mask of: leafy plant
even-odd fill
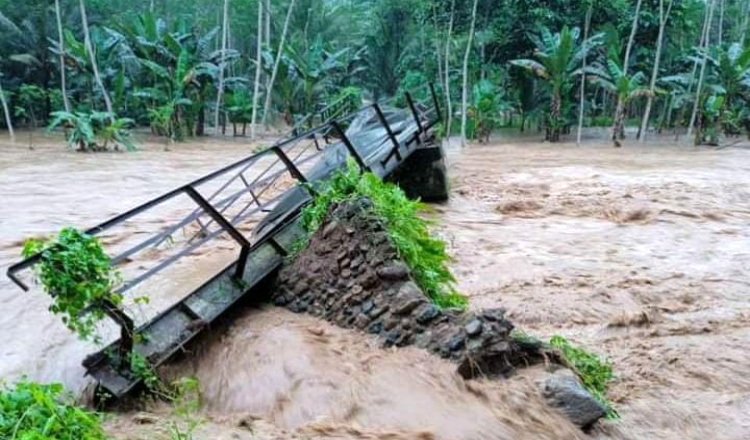
[[[550,108],[547,135],[547,140],[551,142],[559,141],[562,130],[568,123],[563,112],[573,84],[573,78],[580,73],[579,68],[582,62],[585,47],[590,50],[598,45],[602,39],[602,35],[597,35],[579,43],[580,29],[565,26],[558,34],[552,34],[548,29],[543,28],[539,37],[531,37],[535,45],[534,59],[519,59],[511,61],[512,65],[526,70],[547,83],[551,93]]]
[[[614,373],[611,364],[606,361],[601,360],[598,356],[571,344],[566,338],[559,336],[553,336],[550,340],[550,345],[559,350],[565,362],[577,375],[587,390],[601,403],[606,407],[607,411],[606,417],[611,419],[620,418],[618,414],[606,397],[609,382],[614,379]]]
[[[473,138],[477,139],[481,142],[488,142],[490,135],[494,129],[498,120],[500,112],[508,108],[503,101],[503,95],[495,87],[492,82],[485,80],[481,80],[473,87],[472,94],[472,104],[469,110],[473,125]]]
[[[624,135],[624,130],[627,105],[633,100],[637,98],[650,96],[651,92],[646,83],[646,77],[641,71],[634,74],[627,74],[614,59],[611,58],[606,61],[606,67],[598,67],[591,68],[589,72],[594,74],[595,76],[592,82],[615,94],[617,98],[618,103],[616,107],[613,125],[613,132],[612,139],[616,147],[620,145],[620,140]]]
[[[233,132],[234,136],[237,136],[237,124],[242,124],[242,135],[245,136],[247,124],[252,122],[253,99],[251,94],[242,88],[231,93],[228,93],[226,97],[226,108],[229,114],[229,119],[233,126]]]
[[[48,128],[48,132],[60,126],[66,127],[68,147],[77,147],[78,151],[106,151],[111,143],[115,145],[117,151],[121,145],[129,151],[137,150],[128,127],[133,124],[133,120],[126,118],[119,118],[109,113],[101,112],[84,113],[80,112],[76,113],[62,111],[52,112],[53,119]]]
[[[194,431],[204,422],[197,414],[201,405],[200,382],[196,377],[185,377],[173,383],[172,387],[174,390],[174,398],[172,399],[174,416],[179,417],[180,421],[170,421],[169,428],[172,440],[192,440]]]
[[[97,323],[106,316],[100,306],[104,301],[117,305],[122,302],[122,296],[114,292],[114,288],[120,281],[120,274],[113,270],[110,264],[110,259],[105,253],[97,239],[72,228],[65,228],[55,237],[46,242],[34,239],[27,240],[23,248],[22,255],[27,258],[41,252],[42,256],[40,263],[36,266],[37,277],[53,300],[50,311],[57,315],[61,315],[63,323],[72,331],[76,332],[81,339],[92,339],[98,343],[99,338],[94,333]]]
[[[17,95],[17,100],[20,105],[15,106],[15,116],[25,119],[30,123],[31,127],[35,129],[38,124],[38,115],[44,111],[39,106],[45,101],[47,94],[45,90],[33,84],[24,84],[20,86]]]
[[[91,119],[95,121],[95,132],[103,150],[107,150],[110,143],[115,144],[115,151],[122,145],[128,151],[135,151],[136,147],[132,140],[130,130],[127,128],[133,125],[134,121],[128,118],[120,118],[108,113],[94,112]]]
[[[0,387],[0,438],[10,440],[105,440],[106,436],[101,426],[101,418],[98,414],[73,405],[70,396],[64,395],[62,384],[41,384],[22,380],[11,386]]]
[[[149,391],[155,395],[163,398],[170,399],[171,397],[171,393],[167,386],[161,380],[156,373],[154,368],[145,356],[135,351],[130,354],[130,368],[136,378],[141,380]]]
[[[59,111],[52,113],[53,119],[48,128],[48,132],[60,126],[66,127],[68,148],[76,147],[78,151],[87,151],[94,148],[96,141],[90,114]]]
[[[725,101],[725,96],[719,95],[713,95],[702,101],[702,110],[700,113],[695,136],[695,145],[719,145],[720,128],[720,118],[723,116],[722,111]]]
[[[465,307],[468,300],[453,288],[454,278],[446,265],[450,259],[446,251],[444,242],[430,236],[428,228],[429,223],[418,215],[425,210],[425,206],[417,201],[410,200],[398,186],[381,181],[378,177],[370,173],[362,173],[354,162],[350,160],[347,171],[336,173],[317,194],[312,203],[302,211],[302,223],[310,235],[318,230],[332,205],[360,196],[368,197],[372,201],[374,214],[383,222],[390,238],[400,256],[409,267],[416,282],[422,289],[439,307]]]

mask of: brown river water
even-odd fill
[[[536,137],[499,137],[491,145],[448,146],[452,201],[435,207],[436,232],[448,241],[459,289],[470,297],[471,308],[504,306],[516,326],[545,339],[557,333],[611,360],[617,375],[609,393],[622,419],[603,422],[590,433],[582,433],[544,404],[537,391],[538,367],[523,370],[507,381],[461,381],[452,365],[415,349],[382,349],[371,337],[273,307],[235,311],[230,322],[219,325],[166,373],[199,376],[205,402],[205,422],[195,439],[349,438],[492,439],[750,439],[750,274],[750,151],[745,144],[720,150],[677,146],[665,141],[615,150],[594,137],[582,146],[541,144]],[[138,153],[86,155],[65,151],[58,139],[36,137],[34,150],[0,141],[0,268],[17,260],[24,237],[49,235],[68,225],[88,227],[253,151],[247,142],[227,139],[179,144],[166,151],[162,145],[149,143]],[[86,385],[80,361],[97,346],[79,341],[47,312],[48,301],[37,288],[25,294],[3,277],[0,282],[0,378],[11,380],[24,375],[36,380],[59,381],[78,391]],[[218,241],[145,285],[155,310],[172,302],[237,256],[229,240]],[[107,425],[118,439],[169,439],[161,420],[170,419],[166,408],[157,405],[148,412],[112,416]],[[153,231],[165,217],[126,225],[121,233],[138,235]]]

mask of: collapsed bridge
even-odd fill
[[[139,354],[155,367],[166,362],[239,301],[249,296],[280,268],[295,243],[303,234],[298,215],[318,188],[351,158],[365,171],[402,182],[408,193],[432,200],[447,196],[445,176],[439,169],[442,158],[440,148],[431,144],[434,126],[441,120],[438,98],[431,84],[422,102],[407,93],[401,107],[395,100],[372,104],[356,110],[337,103],[301,121],[290,135],[270,147],[193,181],[87,230],[87,234],[99,237],[113,256],[112,265],[123,271],[123,282],[116,290],[137,305],[139,293],[154,275],[171,270],[179,275],[189,257],[197,255],[213,241],[222,237],[232,238],[234,256],[230,263],[194,288],[182,290],[174,300],[160,299],[156,294],[151,300],[154,306],[166,305],[162,311],[137,317],[128,308],[105,302],[97,305],[119,328],[119,338],[84,361],[84,367],[104,391],[116,398],[124,396],[140,383],[141,377],[131,369],[132,354]],[[41,252],[10,267],[7,274],[21,289],[28,290],[28,285],[21,275],[42,260]],[[153,230],[133,233],[134,223]],[[160,292],[164,285],[146,287]],[[317,119],[320,125],[305,130]]]

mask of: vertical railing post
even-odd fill
[[[225,231],[236,241],[242,246],[235,274],[236,279],[242,279],[249,254],[249,250],[251,246],[250,242],[219,212],[193,187],[189,185],[184,189],[188,196],[192,199]]]
[[[274,152],[284,164],[292,176],[294,178],[298,180],[303,183],[307,183],[307,179],[305,177],[279,146],[275,146],[271,148]]]
[[[419,130],[420,135],[423,131],[424,131],[420,117],[413,99],[410,93],[406,91],[406,98],[409,106],[416,122]]]
[[[394,147],[393,152],[397,157],[401,161],[402,157],[400,150],[400,145],[396,137],[387,121],[384,114],[383,114],[382,110],[378,104],[374,104],[374,108],[379,119],[381,123],[385,129],[389,138],[393,144]]]
[[[352,157],[353,157],[359,166],[363,171],[370,171],[370,169],[354,146],[350,141],[343,129],[337,121],[332,121],[331,125],[341,138],[342,141]]]
[[[406,98],[418,128],[417,132],[415,134],[415,139],[418,145],[422,145],[422,138],[421,136],[424,131],[420,117],[413,99],[410,93],[406,91]]]

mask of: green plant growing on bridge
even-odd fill
[[[400,256],[410,268],[414,280],[420,287],[438,306],[464,308],[467,304],[467,299],[455,290],[453,284],[455,280],[447,265],[450,259],[444,242],[429,235],[429,222],[418,215],[426,209],[422,203],[409,199],[398,186],[384,182],[372,173],[362,173],[354,162],[350,161],[346,172],[337,172],[317,194],[312,203],[302,211],[302,223],[310,235],[317,231],[323,222],[331,206],[349,199],[362,196],[369,198],[373,204],[373,210],[383,222],[390,238]]]
[[[30,239],[25,242],[22,255],[27,258],[41,252],[42,256],[40,263],[36,266],[36,276],[53,300],[49,309],[53,314],[60,315],[64,324],[72,331],[78,334],[81,339],[99,342],[99,338],[95,334],[96,324],[106,316],[98,305],[106,301],[118,306],[122,301],[122,296],[114,292],[114,288],[120,281],[120,274],[112,269],[109,258],[96,238],[85,234],[73,228],[64,228],[57,236],[47,241]]]
[[[607,410],[606,418],[613,419],[620,418],[618,414],[606,397],[610,381],[614,380],[614,374],[612,366],[609,362],[601,360],[598,356],[572,344],[565,338],[561,336],[553,336],[550,340],[550,346],[557,349],[562,356],[564,363],[575,372],[585,387]]]
[[[10,440],[64,440],[71,439],[103,440],[107,438],[101,424],[101,418],[98,414],[73,405],[70,396],[64,395],[62,384],[40,384],[23,380],[11,386],[0,386],[0,438]]]

